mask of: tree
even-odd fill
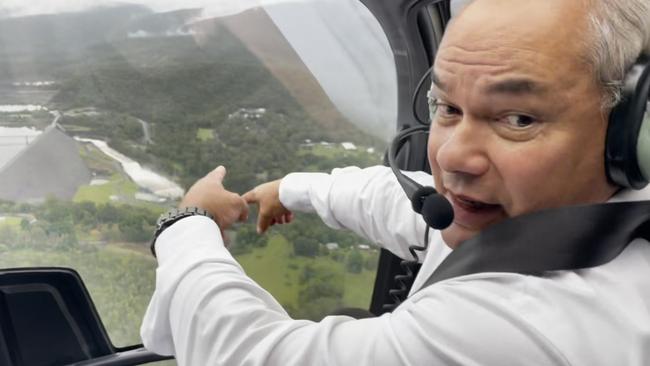
[[[304,268],[299,282],[304,286],[298,295],[298,308],[296,312],[297,317],[305,318],[318,321],[324,316],[342,306],[342,300],[344,292],[343,281],[342,275],[327,267],[316,267],[308,265]]]
[[[16,231],[15,228],[9,225],[0,225],[0,242],[7,245],[8,246],[15,246],[20,243],[16,243],[16,240],[18,236]]]
[[[353,249],[349,254],[346,263],[346,268],[348,272],[353,273],[360,273],[362,270],[364,262],[361,254],[357,249]]]
[[[257,233],[254,225],[250,224],[241,225],[237,231],[236,237],[236,241],[235,245],[245,247],[264,247],[267,243],[266,237],[262,236]]]
[[[297,256],[314,257],[318,255],[319,251],[319,244],[316,240],[306,237],[308,238],[302,238],[298,240],[293,242],[294,254]]]
[[[372,251],[371,251],[369,256],[364,260],[364,268],[367,270],[372,271],[376,271],[377,269],[379,258],[378,251],[374,250]]]

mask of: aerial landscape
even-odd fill
[[[193,182],[220,164],[228,167],[225,188],[242,194],[260,183],[279,178],[293,171],[329,171],[336,167],[354,165],[362,167],[381,164],[386,143],[385,134],[365,129],[340,112],[264,11],[255,8],[235,15],[192,21],[200,10],[190,9],[159,13],[142,6],[123,5],[70,13],[0,18],[0,252],[0,268],[35,266],[64,266],[76,269],[82,276],[115,346],[140,343],[139,326],[155,283],[155,261],[148,249],[157,216],[176,204]],[[274,295],[293,317],[317,320],[339,307],[368,307],[379,253],[370,243],[350,232],[328,229],[314,214],[297,215],[295,222],[260,236],[255,232],[254,213],[249,221],[231,228],[231,251],[252,278]]]

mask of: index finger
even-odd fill
[[[242,197],[247,203],[257,203],[258,201],[257,195],[254,188],[244,194]]]
[[[243,199],[242,198],[240,209],[241,209],[239,218],[239,221],[244,222],[248,220],[249,210],[249,208],[247,202]]]

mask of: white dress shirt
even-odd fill
[[[206,217],[191,217],[177,222],[159,237],[156,246],[159,261],[155,291],[142,324],[141,334],[145,347],[157,353],[176,356],[179,365],[514,365],[619,365],[650,366],[650,244],[640,239],[635,239],[619,257],[603,266],[575,271],[558,271],[539,277],[509,273],[481,273],[449,279],[424,288],[422,284],[450,251],[436,231],[432,236],[424,261],[409,298],[392,313],[375,318],[357,320],[344,316],[330,316],[319,322],[291,319],[272,296],[249,278],[224,246],[217,225]],[[348,228],[401,256],[408,256],[407,245],[421,242],[425,227],[421,217],[411,211],[410,203],[387,167],[335,169],[331,174],[295,173],[283,178],[279,198],[288,209],[315,212],[330,226]],[[650,198],[650,190],[618,194],[616,200],[640,200]],[[424,184],[432,183],[432,176],[415,172],[412,177]]]

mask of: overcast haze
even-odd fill
[[[41,14],[50,14],[63,12],[80,11],[93,7],[105,5],[133,4],[144,5],[158,12],[169,11],[180,9],[195,8],[204,8],[204,16],[217,16],[234,14],[253,7],[269,4],[292,2],[305,2],[310,0],[218,0],[214,1],[200,0],[149,0],[127,1],[93,0],[0,0],[0,17],[12,17]]]
[[[203,8],[202,19],[235,14],[251,8],[262,6],[305,64],[316,78],[329,98],[350,121],[362,129],[386,140],[393,136],[397,114],[397,80],[392,52],[380,25],[360,1],[346,0],[151,0],[125,1],[80,0],[0,0],[0,14],[10,17],[40,14],[52,14],[85,10],[92,7],[125,4],[144,5],[157,12],[194,8]],[[144,37],[148,34],[141,30],[134,30],[129,37]],[[171,28],[172,33],[179,30]]]

